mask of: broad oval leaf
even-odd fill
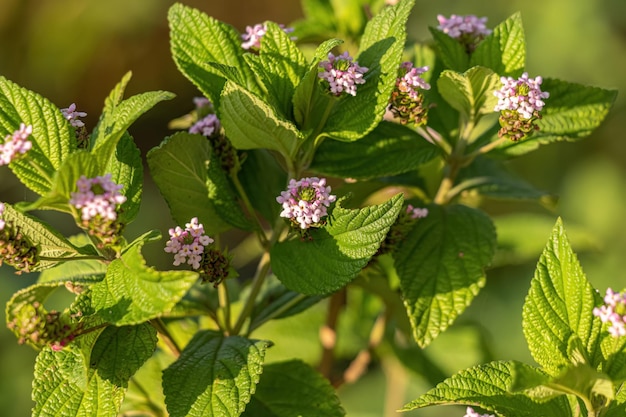
[[[266,341],[253,340],[238,336],[225,337],[219,333],[211,331],[201,331],[196,334],[182,352],[178,360],[163,371],[163,387],[166,405],[171,417],[236,417],[241,415],[255,390],[261,373],[266,350],[270,343]]]
[[[562,368],[572,364],[568,349],[570,339],[574,336],[578,337],[583,343],[586,351],[582,352],[588,364],[595,368],[602,360],[599,337],[602,324],[598,318],[593,316],[592,311],[595,306],[601,303],[600,297],[587,280],[566,236],[561,219],[555,225],[549,240],[540,258],[530,289],[523,307],[522,327],[533,358],[552,376],[558,376]]]
[[[329,224],[323,228],[311,230],[311,240],[292,239],[278,243],[271,249],[271,265],[275,274],[287,288],[308,295],[325,295],[342,288],[354,279],[376,253],[402,208],[403,196],[399,194],[388,201],[378,205],[357,209],[344,209],[339,201],[329,216]]]
[[[430,27],[429,29],[434,41],[434,47],[437,52],[437,56],[443,64],[444,68],[458,72],[462,72],[468,69],[469,65],[469,57],[466,50],[458,40],[451,37],[447,34],[436,28]]]
[[[319,417],[341,417],[345,415],[335,391],[328,381],[308,365],[298,359],[284,362],[274,363],[264,366],[263,373],[253,396],[242,417],[291,417],[296,416]]]
[[[485,284],[485,276],[484,269],[491,261],[495,252],[496,242],[495,230],[490,218],[479,210],[460,205],[444,206],[430,205],[427,217],[418,221],[394,255],[396,267],[399,276],[405,305],[413,329],[416,342],[423,347],[427,345],[452,323],[467,307]]]
[[[516,77],[521,74],[525,66],[525,40],[524,31],[522,23],[521,14],[517,12],[494,28],[493,32],[479,43],[471,57],[470,66],[474,66],[478,65],[490,68],[495,72],[502,76],[512,76]]]

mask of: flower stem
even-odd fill
[[[231,333],[231,327],[230,300],[227,287],[225,282],[222,282],[217,288],[219,304],[218,316],[222,323],[220,327],[223,327],[223,330],[227,336]]]
[[[268,242],[267,238],[263,230],[263,228],[260,220],[256,213],[256,211],[252,205],[251,202],[236,173],[231,176],[233,183],[249,214],[254,220],[256,223],[255,231],[262,246],[267,248]]]
[[[232,330],[232,335],[239,335],[244,324],[252,312],[256,299],[262,287],[270,267],[270,257],[269,252],[265,252],[262,256],[253,279],[250,292],[243,309],[240,314]]]
[[[157,318],[150,321],[151,325],[156,329],[160,336],[162,340],[169,349],[174,356],[179,357],[181,353],[181,349],[171,335],[165,324],[161,318]]]

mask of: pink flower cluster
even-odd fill
[[[123,185],[118,185],[111,180],[111,173],[93,178],[88,178],[82,174],[77,183],[78,192],[71,192],[70,204],[81,210],[83,221],[89,221],[98,215],[103,219],[114,221],[117,217],[116,206],[125,202],[127,198],[119,192]]]
[[[501,81],[503,85],[500,90],[494,92],[494,95],[498,98],[498,102],[493,110],[497,112],[504,110],[509,110],[517,112],[523,119],[531,119],[535,113],[541,111],[545,104],[543,100],[549,97],[549,92],[541,92],[542,77],[539,76],[533,79],[528,78],[528,73],[524,72],[520,78],[514,79],[511,77],[501,77]]]
[[[464,36],[472,38],[481,38],[490,34],[492,31],[486,27],[487,18],[485,17],[479,18],[474,15],[460,16],[453,13],[450,18],[447,18],[442,15],[438,15],[437,19],[439,23],[437,29],[453,38],[458,39]]]
[[[0,203],[0,227],[0,231],[4,229],[6,223],[1,217],[3,215],[5,208],[5,207],[4,203]]]
[[[278,203],[282,204],[283,210],[279,216],[290,219],[299,225],[300,229],[306,229],[319,223],[323,217],[327,216],[327,208],[336,200],[336,196],[330,194],[331,187],[326,185],[326,179],[320,179],[316,177],[307,177],[299,180],[291,179],[287,190],[282,192],[276,199]]]
[[[368,70],[368,68],[359,66],[357,62],[352,62],[353,58],[349,56],[348,52],[345,52],[337,57],[331,53],[328,54],[328,61],[321,61],[318,66],[324,70],[318,74],[318,77],[328,82],[330,90],[336,97],[345,92],[355,97],[357,85],[365,83],[364,75]]]
[[[414,67],[411,62],[406,61],[401,64],[401,71],[404,71],[404,75],[396,79],[396,88],[400,91],[408,94],[411,99],[417,100],[419,95],[418,88],[429,90],[432,86],[419,76],[429,70],[429,66],[418,67]]]
[[[69,121],[72,126],[76,128],[80,128],[85,126],[83,122],[78,118],[86,117],[88,113],[76,111],[76,104],[72,103],[68,108],[61,109],[63,116]]]
[[[423,218],[427,217],[429,212],[427,208],[417,208],[410,204],[409,203],[406,209],[406,213],[410,215],[411,219],[416,219]]]
[[[215,114],[209,114],[195,123],[189,128],[189,133],[205,135],[207,137],[211,137],[219,133],[221,126],[220,122],[218,118]]]
[[[593,315],[599,317],[603,323],[612,323],[608,330],[613,337],[626,336],[626,291],[618,293],[616,293],[609,287],[604,298],[605,305],[594,308]]]
[[[494,415],[490,414],[480,414],[475,411],[474,411],[472,407],[467,407],[466,412],[466,414],[462,417],[495,417]]]
[[[263,36],[267,33],[267,28],[265,24],[256,24],[253,26],[246,26],[246,33],[242,34],[241,37],[244,42],[241,44],[242,48],[246,50],[253,49],[260,49],[261,45],[261,40]],[[295,30],[292,28],[286,27],[280,23],[280,28],[286,33],[290,33]],[[296,39],[292,37],[292,41]]]
[[[20,128],[11,135],[6,136],[3,144],[0,144],[0,166],[7,165],[12,161],[32,148],[32,144],[28,139],[32,133],[33,127],[30,125],[26,126],[24,123],[20,123]]]
[[[169,229],[170,240],[166,243],[165,252],[174,253],[174,260],[173,264],[177,266],[183,263],[187,263],[195,269],[199,269],[205,247],[214,242],[214,240],[204,233],[204,229],[202,224],[198,223],[198,218],[195,217],[191,219],[190,223],[186,223],[184,231],[180,226]]]

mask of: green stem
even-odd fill
[[[171,335],[165,324],[162,319],[157,318],[150,321],[151,325],[155,328],[161,337],[162,340],[166,345],[174,356],[179,357],[181,353],[181,350],[174,339]]]
[[[262,246],[267,247],[268,242],[265,234],[263,231],[263,227],[259,218],[256,213],[256,211],[252,205],[250,200],[241,183],[236,172],[231,177],[233,183],[249,214],[254,220],[256,222],[256,226],[255,231]]]
[[[267,315],[264,319],[257,322],[254,326],[250,326],[245,336],[249,337],[251,333],[263,324],[279,316],[293,307],[300,302],[306,298],[306,296],[302,294],[298,294],[298,295],[288,302],[283,304],[277,309],[271,313]]]
[[[145,405],[153,412],[154,416],[163,417],[163,411],[161,407],[156,402],[152,401],[151,397],[151,393],[141,385],[134,374],[130,379],[131,383],[133,383],[138,390],[143,396],[145,400]],[[138,413],[137,415],[143,415]]]
[[[44,171],[42,167],[34,162],[31,158],[27,158],[28,163],[44,178],[52,185],[53,181],[50,177],[46,171]]]
[[[485,145],[475,151],[471,153],[466,156],[467,162],[468,163],[470,162],[478,156],[489,152],[497,147],[507,141],[508,137],[501,137],[496,140]]]
[[[95,260],[108,261],[104,257],[96,255],[86,255],[84,256],[80,256],[64,258],[52,257],[47,257],[43,256],[39,257],[40,260],[56,262],[54,261],[68,261],[89,260]]]
[[[262,287],[270,267],[270,257],[269,252],[265,252],[261,258],[251,285],[250,293],[243,308],[232,330],[232,335],[239,335],[244,324],[250,315],[256,302],[256,299]]]
[[[222,322],[220,326],[227,336],[231,331],[231,313],[230,300],[227,287],[225,282],[223,282],[217,287],[219,307],[218,316]]]

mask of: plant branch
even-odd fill
[[[181,350],[171,335],[165,324],[161,318],[157,318],[150,321],[150,323],[157,331],[161,337],[162,340],[169,349],[174,356],[178,358],[181,354]]]
[[[250,293],[242,310],[232,330],[232,335],[238,335],[240,332],[245,322],[252,312],[257,297],[260,291],[270,268],[270,257],[269,252],[265,252],[262,256],[256,271],[255,275],[252,281]]]
[[[252,217],[256,224],[255,231],[260,242],[263,247],[267,247],[268,243],[267,237],[263,231],[263,227],[261,221],[257,215],[256,211],[252,205],[250,200],[238,177],[237,173],[233,173],[231,176],[232,181],[250,216]]]
[[[318,371],[326,378],[332,382],[332,369],[334,362],[334,351],[336,344],[336,328],[339,315],[346,302],[346,297],[347,293],[345,287],[330,296],[328,310],[325,323],[320,329],[319,335],[321,344],[323,348],[322,355],[318,367]]]

